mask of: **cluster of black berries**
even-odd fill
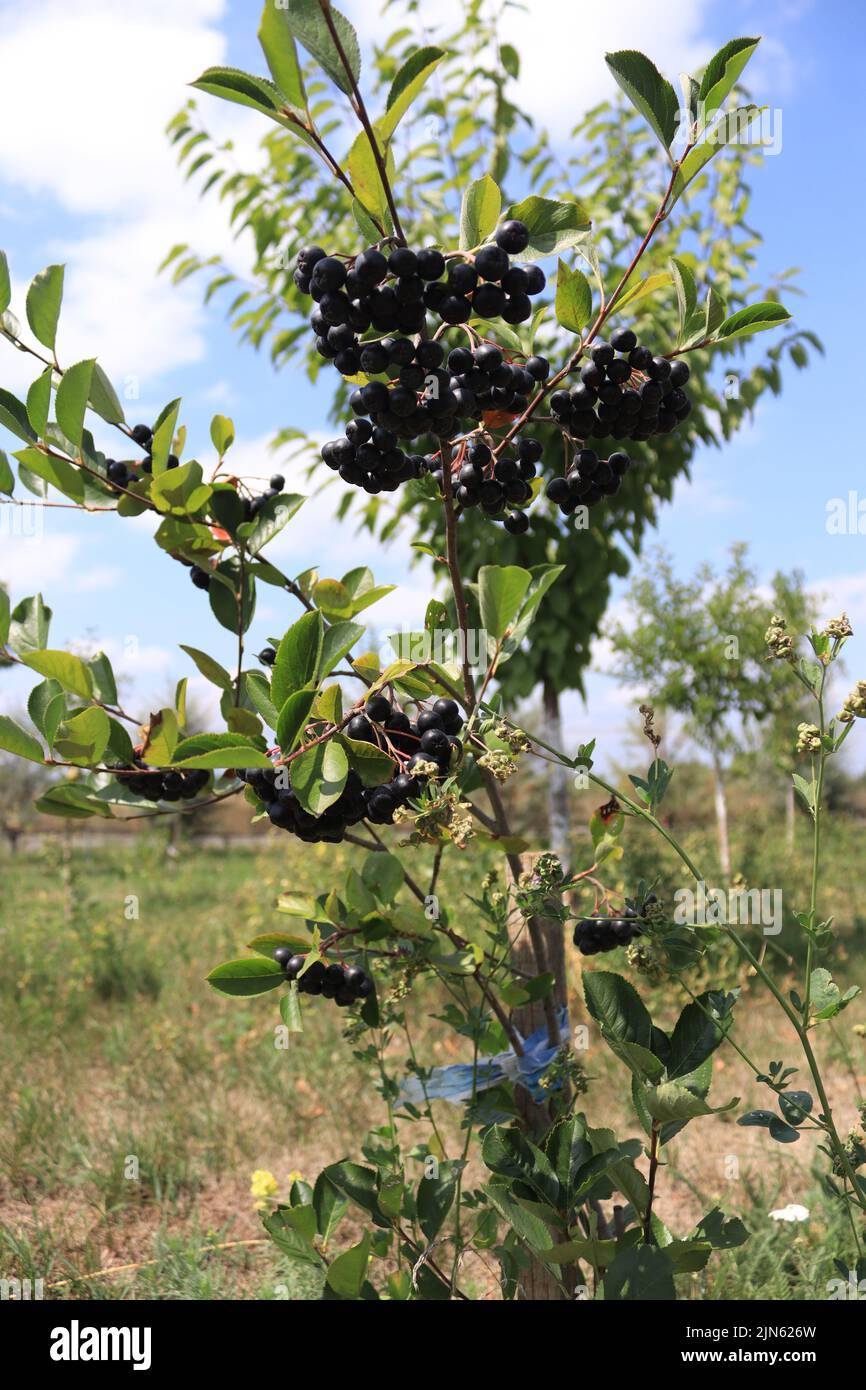
[[[188,800],[195,798],[207,785],[210,775],[207,770],[157,771],[149,768],[139,751],[134,751],[133,763],[117,770],[115,775],[136,795],[150,802]]]
[[[613,451],[606,460],[599,458],[594,449],[582,448],[576,452],[572,465],[567,473],[551,479],[546,486],[546,496],[556,504],[563,515],[572,515],[579,506],[591,507],[605,497],[614,495],[618,490],[625,474],[631,466],[631,459],[624,451]]]
[[[297,836],[301,841],[340,843],[349,827],[365,819],[376,824],[392,824],[395,811],[420,792],[428,775],[417,770],[421,764],[434,764],[443,777],[449,770],[453,757],[459,756],[460,744],[456,737],[464,724],[456,700],[438,699],[430,710],[421,710],[414,724],[400,708],[381,695],[374,695],[367,701],[364,712],[356,715],[344,726],[348,738],[374,744],[395,757],[400,769],[388,782],[375,787],[365,787],[356,772],[350,771],[341,795],[318,817],[305,810],[290,785],[281,786],[279,782],[290,780],[278,768],[238,770],[236,774],[264,804],[272,824]]]
[[[642,933],[647,911],[658,899],[651,893],[644,901],[639,911],[631,906],[627,906],[622,917],[587,917],[576,923],[573,936],[573,942],[585,956],[607,952],[628,944]]]
[[[524,322],[532,315],[531,297],[543,291],[546,280],[538,266],[512,266],[509,258],[527,247],[530,235],[524,223],[510,220],[498,228],[494,244],[483,246],[475,254],[453,253],[447,260],[439,249],[398,247],[386,255],[374,246],[349,259],[328,255],[321,246],[306,246],[299,253],[293,279],[300,292],[310,295],[319,305],[311,319],[321,357],[331,360],[343,375],[352,376],[363,369],[361,335],[368,332],[413,334],[425,332],[428,311],[447,325],[463,324],[473,317],[489,320],[500,317],[512,325]]]
[[[533,437],[516,438],[512,442],[514,453],[509,450],[495,459],[491,447],[480,438],[456,447],[452,461],[452,471],[456,466],[457,472],[452,477],[456,501],[464,508],[480,507],[484,513],[491,516],[499,515],[509,506],[522,507],[531,501],[533,493],[531,484],[536,474],[536,466],[542,457],[543,449],[541,442]],[[525,512],[517,510],[506,514],[504,525],[511,534],[521,534],[529,528],[529,520]],[[441,464],[433,473],[434,479],[442,486],[443,478]]]
[[[304,965],[306,957],[300,954],[294,954],[290,947],[278,947],[274,953],[274,959],[282,966],[289,981],[297,980],[299,992],[333,999],[339,1007],[347,1007],[358,1000],[369,997],[374,988],[373,980],[359,966],[344,966],[335,962],[326,964],[322,960],[314,961],[298,980],[298,976]]]
[[[653,355],[648,347],[640,344],[631,328],[613,331],[609,342],[598,342],[590,349],[590,360],[580,370],[580,383],[571,390],[558,390],[549,398],[552,414],[574,439],[585,442],[591,438],[647,441],[652,435],[671,433],[691,412],[691,403],[683,388],[691,375],[686,362]]]
[[[270,479],[268,488],[259,495],[241,498],[244,511],[244,520],[249,521],[256,517],[266,501],[281,494],[285,485],[285,480],[282,474],[275,474]]]

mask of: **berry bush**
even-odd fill
[[[282,1252],[318,1271],[326,1299],[469,1299],[473,1257],[495,1260],[503,1298],[675,1298],[678,1277],[748,1239],[740,1219],[713,1208],[692,1231],[670,1232],[656,1211],[666,1148],[686,1124],[738,1106],[736,1097],[710,1103],[713,1052],[729,1043],[778,1105],[739,1117],[783,1144],[820,1130],[828,1200],[850,1210],[853,1244],[839,1259],[857,1260],[866,1201],[861,1146],[841,1137],[809,1035],[851,1001],[819,961],[833,931],[818,907],[824,769],[866,710],[861,682],[835,719],[825,713],[826,677],[851,632],[844,618],[811,633],[808,658],[779,620],[768,634],[769,651],[816,702],[815,720],[797,733],[814,775],[796,782],[816,829],[812,898],[797,917],[809,944],[804,984],[787,994],[732,925],[681,926],[653,883],[617,886],[629,829],[639,822],[667,840],[696,884],[703,875],[658,815],[672,777],[647,714],[652,764],[623,791],[593,769],[593,741],[570,754],[515,719],[506,663],[525,661],[574,556],[597,554],[620,489],[647,488],[672,432],[688,436],[697,413],[687,387],[696,375],[706,404],[705,356],[789,320],[776,296],[729,311],[709,278],[699,285],[687,259],[674,257],[660,281],[676,301],[677,329],[630,323],[662,285],[641,264],[680,200],[698,196],[708,167],[739,127],[726,105],[758,40],[731,40],[687,86],[686,111],[649,58],[632,50],[608,55],[609,69],[663,150],[668,175],[627,254],[603,263],[604,236],[571,193],[503,201],[504,156],[462,188],[459,243],[403,230],[395,152],[396,129],[449,55],[433,47],[412,51],[393,73],[384,111],[374,122],[361,88],[359,47],[350,23],[326,0],[296,0],[264,9],[259,37],[273,80],[213,67],[194,84],[202,91],[255,109],[303,146],[349,209],[329,237],[297,228],[288,294],[305,303],[317,369],[331,363],[340,380],[341,434],[321,448],[321,462],[351,491],[405,494],[400,506],[437,519],[430,554],[445,597],[431,597],[423,632],[395,635],[391,660],[365,650],[363,613],[388,592],[365,565],[335,578],[284,574],[267,548],[305,503],[277,473],[262,493],[230,470],[233,422],[217,415],[210,426],[216,466],[185,458],[179,401],[132,427],[96,358],[62,365],[56,348],[64,270],[50,265],[26,291],[27,334],[13,314],[6,258],[0,259],[2,338],[39,364],[25,401],[0,390],[0,424],[17,439],[18,485],[123,519],[153,513],[160,552],[188,570],[216,622],[238,639],[234,673],[197,645],[182,650],[220,694],[222,729],[189,733],[183,682],[174,703],[141,718],[124,709],[106,656],[87,659],[49,646],[50,612],[40,595],[0,599],[0,658],[38,676],[27,706],[32,728],[0,717],[0,748],[58,772],[37,806],[56,816],[188,815],[227,797],[244,797],[253,819],[310,842],[348,842],[367,851],[362,867],[310,896],[282,894],[272,928],[207,976],[220,995],[279,993],[280,1029],[300,1047],[309,997],[322,996],[346,1011],[345,1043],[370,1067],[387,1116],[348,1158],[271,1200],[263,1224]],[[513,832],[503,785],[535,758],[606,794],[591,822],[587,864],[577,867]],[[637,1137],[593,1127],[578,1106],[589,1081],[573,1046],[565,942],[570,934],[580,957],[617,953],[617,970],[586,969],[581,980],[588,1019],[629,1076]],[[738,991],[690,988],[722,937],[763,983],[798,1040],[797,1063],[751,1061],[734,1037]],[[429,1068],[413,1053],[407,1003],[419,981],[441,989],[440,1020],[471,1060],[455,1068]],[[526,543],[534,507],[547,550],[532,564],[466,564],[460,536],[474,517],[497,532],[496,545]],[[459,904],[436,895],[440,861],[482,841],[502,855],[502,867]],[[344,160],[327,147],[310,99],[325,81],[341,92],[359,128]],[[244,646],[262,584],[302,611],[250,662]],[[656,1022],[636,985],[647,972],[682,990],[677,1018]],[[443,1151],[431,1102],[444,1095],[463,1107],[465,1142],[459,1154]],[[109,458],[89,426],[121,436],[126,459]],[[432,879],[420,883],[412,850],[434,846]],[[553,623],[560,647],[572,631],[567,594]],[[15,503],[12,465],[0,454],[0,490]],[[393,1041],[406,1035],[410,1061],[396,1068]],[[456,635],[456,655],[442,656],[436,638]],[[812,1089],[790,1089],[799,1067]]]

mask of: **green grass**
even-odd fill
[[[385,1118],[369,1065],[341,1037],[345,1020],[333,1007],[307,1008],[304,1032],[286,1052],[273,1045],[278,1016],[272,996],[244,1001],[217,996],[204,981],[208,970],[260,932],[285,923],[272,909],[280,889],[323,890],[364,857],[360,850],[268,845],[259,852],[210,850],[185,842],[177,859],[167,857],[161,835],[147,835],[127,844],[95,849],[61,839],[3,865],[4,890],[0,914],[0,1024],[4,1040],[0,1069],[0,1277],[42,1278],[55,1298],[316,1298],[315,1276],[284,1259],[263,1237],[248,1186],[253,1168],[269,1168],[284,1185],[292,1169],[312,1178],[327,1161],[358,1155],[361,1137]],[[696,1298],[821,1298],[835,1257],[845,1258],[851,1235],[818,1194],[805,1143],[795,1155],[725,1121],[710,1120],[687,1130],[694,1147],[675,1145],[660,1185],[679,1235],[718,1201],[755,1232],[746,1248],[714,1258],[708,1270],[682,1281],[681,1295]],[[863,1041],[851,1029],[863,1013],[858,1004],[823,1034],[824,1050],[848,1113],[865,1067]],[[628,1133],[622,1072],[600,1047],[591,1054],[586,1108],[594,1123],[624,1122]],[[432,1018],[443,1001],[426,985],[412,1003],[414,1042],[425,1065],[466,1059],[465,1050]],[[842,903],[859,904],[857,828],[844,826],[831,842],[828,894]],[[740,1041],[754,1047],[762,1064],[781,1052],[776,1018],[747,983]],[[752,845],[751,881],[773,884],[786,871],[786,908],[798,904],[802,853],[786,870],[770,830],[762,845]],[[852,905],[837,953],[846,983],[863,979],[860,908]],[[452,909],[477,890],[481,872],[468,854],[443,876],[439,891]],[[629,845],[628,874],[663,872],[670,886],[679,882],[670,862],[636,834]],[[732,1052],[712,1093],[766,1105]],[[754,1139],[757,1147],[743,1152],[743,1179],[722,1184],[703,1147],[711,1134],[720,1154]],[[775,1225],[766,1214],[791,1199],[813,1207],[813,1220],[801,1227]],[[650,994],[663,1022],[674,1015],[684,1001],[656,988]],[[442,1104],[436,1114],[447,1138],[458,1134],[459,1112]],[[737,979],[734,960],[721,953],[712,968]],[[405,1131],[406,1145],[428,1136],[424,1124]],[[94,1271],[128,1264],[140,1267],[97,1279]],[[429,852],[417,851],[413,870],[422,880]],[[472,917],[455,923],[471,934]],[[619,955],[603,965],[624,969]]]

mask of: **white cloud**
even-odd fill
[[[7,523],[0,533],[0,581],[7,583],[12,593],[20,595],[37,588],[47,589],[52,583],[66,580],[75,562],[80,546],[79,540],[71,535],[45,533],[17,535],[9,532],[7,519],[14,509],[3,507],[0,523]]]
[[[212,200],[201,201],[176,168],[176,154],[163,134],[166,123],[191,95],[188,84],[203,68],[225,59],[226,40],[216,25],[225,10],[221,0],[188,0],[183,6],[160,0],[123,7],[96,0],[44,0],[21,9],[0,6],[4,30],[4,69],[0,97],[0,125],[16,134],[0,146],[0,177],[42,203],[52,197],[66,213],[88,217],[87,235],[73,240],[66,231],[33,249],[34,255],[67,263],[65,306],[58,348],[63,363],[96,353],[123,396],[124,387],[158,392],[151,379],[170,369],[202,359],[207,341],[200,286],[195,280],[177,290],[167,277],[156,278],[157,267],[173,243],[189,243],[205,256],[218,254],[238,273],[250,265],[250,243],[246,234],[236,242],[227,228],[224,208]],[[240,167],[254,166],[263,123],[253,113],[202,98],[207,126],[218,138],[231,133]],[[34,76],[37,72],[40,92],[51,97],[34,101]],[[22,318],[23,294],[12,300]],[[29,273],[41,268],[35,264],[15,269]]]

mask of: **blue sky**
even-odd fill
[[[186,95],[184,83],[214,61],[262,71],[255,35],[259,5],[203,0],[142,0],[134,7],[111,6],[104,0],[34,0],[25,8],[0,3],[4,52],[0,105],[0,243],[9,255],[21,319],[25,284],[48,261],[70,264],[58,349],[64,363],[96,354],[121,390],[139,397],[126,407],[130,419],[150,420],[167,400],[182,394],[191,455],[209,458],[208,421],[217,409],[235,418],[238,471],[268,476],[275,465],[265,446],[272,432],[288,424],[324,433],[328,397],[239,344],[224,324],[218,301],[204,310],[196,281],[176,290],[154,273],[165,250],[178,240],[227,256],[240,274],[248,263],[248,248],[230,240],[215,203],[201,204],[180,178],[161,132]],[[792,378],[782,398],[763,402],[753,425],[723,452],[706,450],[662,517],[657,539],[672,550],[683,574],[745,539],[764,580],[777,568],[799,567],[828,599],[827,614],[846,607],[862,632],[850,645],[850,677],[866,674],[866,535],[827,533],[827,502],[866,487],[858,438],[862,353],[855,340],[864,303],[861,282],[863,116],[859,106],[865,9],[855,0],[824,6],[804,0],[744,0],[721,7],[690,0],[652,7],[636,0],[578,11],[572,0],[533,0],[531,18],[515,13],[509,21],[525,60],[521,100],[562,138],[581,111],[611,90],[602,57],[605,48],[642,47],[672,76],[703,61],[731,35],[762,33],[766,40],[749,73],[754,94],[781,113],[782,149],[755,174],[751,221],[763,232],[762,273],[800,265],[806,298],[788,302],[800,322],[824,338],[828,357]],[[233,639],[210,620],[206,598],[152,545],[149,523],[46,510],[41,537],[16,534],[12,507],[0,509],[0,574],[17,598],[40,587],[56,611],[53,645],[98,638],[127,677],[142,711],[191,668],[177,644],[203,645],[229,664]],[[337,495],[332,491],[308,503],[279,543],[282,566],[295,573],[315,562],[328,574],[368,561],[379,579],[401,584],[403,592],[370,613],[382,625],[422,611],[431,584],[423,568],[410,571],[404,543],[385,551],[330,522]],[[589,680],[589,714],[575,696],[565,702],[571,739],[598,732],[613,758],[630,700],[610,679],[596,672]],[[235,140],[241,166],[252,158],[262,126],[254,114],[200,98],[210,127]],[[250,638],[253,650],[297,615],[292,602],[267,589]],[[33,375],[24,358],[0,344],[0,384],[22,395]],[[347,0],[343,7],[367,42],[377,30],[377,4]],[[0,686],[0,709],[19,706],[27,687],[15,672]]]

